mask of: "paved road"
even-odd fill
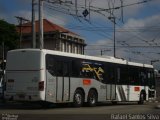
[[[95,120],[99,120],[103,119],[104,120],[113,119],[113,120],[117,118],[126,120],[134,118],[136,120],[134,116],[131,115],[136,115],[136,118],[139,117],[143,117],[140,119],[148,119],[152,118],[151,120],[153,119],[160,120],[160,109],[156,109],[155,107],[156,107],[158,103],[146,103],[143,105],[138,105],[135,103],[127,103],[123,104],[113,105],[109,103],[101,104],[95,107],[89,107],[73,108],[67,105],[59,106],[53,106],[50,108],[41,108],[40,106],[33,104],[28,105],[13,103],[8,103],[10,104],[2,105],[1,103],[0,108],[0,115],[1,113],[0,119],[6,120],[3,118],[8,117],[14,117],[15,119],[16,120],[18,119],[19,120],[75,120],[73,119],[80,120],[91,120],[89,119]]]

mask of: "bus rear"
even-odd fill
[[[44,53],[39,50],[27,50],[23,49],[25,50],[16,50],[8,52],[7,56],[6,71],[6,91],[5,98],[9,100],[18,101],[40,101],[45,99],[44,86],[44,71],[43,54]]]

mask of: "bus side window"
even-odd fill
[[[81,69],[80,65],[80,61],[75,59],[75,60],[72,61],[72,65],[70,66],[72,66],[72,70],[71,75],[73,77],[79,77],[80,75],[80,67]]]
[[[81,74],[82,77],[90,78],[94,78],[95,75],[93,74],[93,70],[90,70],[89,66],[87,65],[82,65]]]
[[[81,70],[80,75],[82,77],[88,78],[92,78],[96,79],[94,72],[94,70],[92,62],[88,61],[83,61],[81,64],[81,68],[80,72]]]
[[[148,76],[147,74],[148,82],[148,83],[151,89],[152,87],[152,90],[155,86],[154,73],[153,71],[149,70],[148,71]]]
[[[115,71],[116,72],[115,70],[116,68],[114,64],[109,65],[107,67],[107,71],[106,69],[107,73],[106,71],[107,76],[106,80],[107,78],[107,83],[112,84],[116,83],[115,82],[116,75]]]
[[[70,73],[69,67],[70,63],[68,62],[64,62],[63,65],[63,76],[69,76],[69,71]]]
[[[56,72],[57,74],[55,75],[59,76],[63,76],[63,62],[61,61],[56,61]]]
[[[47,55],[46,58],[46,69],[51,75],[55,75],[55,64],[54,57],[50,55]]]
[[[143,80],[144,80],[144,84],[142,85],[147,85],[148,84],[148,80],[149,80],[147,73],[148,75],[147,71],[144,71]]]
[[[109,84],[113,82],[114,80],[114,71],[113,67],[108,66],[110,65],[105,65],[105,72],[106,70],[105,77],[105,83],[108,83]]]
[[[139,76],[140,72],[140,69],[137,67],[130,67],[129,72],[130,72],[129,75],[131,79],[130,80],[131,85],[140,85],[141,83],[140,74]]]
[[[145,74],[144,72],[140,72],[140,77],[141,85],[145,85],[146,84],[146,80],[145,82],[146,79]]]
[[[125,66],[120,66],[120,73],[119,82],[117,79],[117,83],[121,85],[128,85],[129,83],[129,77],[128,66],[124,65]]]
[[[121,79],[121,69],[119,68],[117,68],[117,82],[119,83]]]

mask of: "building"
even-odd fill
[[[84,47],[86,46],[85,42],[86,41],[79,36],[79,35],[68,30],[49,21],[45,19],[43,19],[43,23],[44,37],[44,49],[56,50],[60,51],[73,53],[80,54],[84,54]],[[22,38],[20,44],[21,48],[31,48],[32,46],[32,30],[31,23],[26,23],[21,26],[22,34]],[[39,21],[37,21],[35,22],[36,28],[36,48],[39,48],[40,45],[39,42],[38,34],[39,30]],[[20,27],[17,27],[17,31],[20,32]]]

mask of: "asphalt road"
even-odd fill
[[[74,108],[66,104],[57,106],[53,105],[52,106],[51,108],[42,108],[41,106],[34,104],[29,104],[13,103],[9,103],[4,105],[0,103],[0,119],[5,120],[91,120],[109,120],[109,119],[113,120],[117,120],[121,119],[122,120],[129,120],[127,119],[134,120],[140,120],[138,119],[145,120],[152,120],[152,119],[156,120],[160,120],[160,109],[156,109],[156,107],[159,103],[146,103],[143,105],[139,105],[136,103],[120,103],[116,105],[111,105],[113,104],[107,103],[99,104],[98,106],[94,107],[88,107]]]

